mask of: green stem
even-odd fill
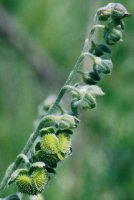
[[[95,22],[93,26],[93,27],[88,36],[88,37],[85,41],[82,52],[78,58],[72,72],[69,75],[69,76],[66,81],[64,85],[60,91],[56,99],[54,104],[49,109],[47,114],[50,114],[54,112],[57,108],[67,89],[66,86],[69,85],[71,86],[73,83],[77,74],[77,70],[78,71],[81,64],[84,59],[84,58],[88,53],[89,48],[91,40],[93,35],[93,31],[92,30],[96,27]],[[19,167],[22,162],[22,158],[21,157],[17,157],[16,159],[9,167],[6,171],[5,175],[2,180],[0,184],[0,195],[1,195],[3,190],[4,190],[7,185],[8,181],[10,178],[13,172]],[[34,131],[30,136],[30,137],[27,142],[24,148],[21,153],[22,154],[27,155],[27,154],[31,148],[31,147],[37,138],[38,136],[38,127],[40,123],[40,120]]]
[[[89,56],[96,64],[100,64],[100,60],[101,58],[95,56],[88,52],[89,50],[89,48],[90,42],[93,36],[96,29],[96,28],[100,28],[104,29],[106,27],[103,25],[94,24],[94,25],[89,34],[88,39],[85,40],[85,43],[82,52],[78,58],[78,59],[73,69],[64,85],[61,89],[54,103],[50,108],[47,113],[47,115],[49,115],[55,112],[58,107],[60,106],[59,104],[67,90],[74,90],[78,93],[80,92],[73,86],[75,78],[76,78],[77,74],[79,71],[80,66],[85,57],[85,56]],[[29,138],[27,143],[22,151],[20,156],[18,155],[16,159],[8,168],[2,181],[0,185],[0,195],[8,183],[9,180],[12,174],[24,161],[28,164],[29,163],[27,159],[28,158],[24,156],[27,155],[31,148],[33,144],[37,138],[39,134],[39,131],[41,120],[39,119],[34,131]],[[37,199],[39,200],[40,196],[37,196]],[[94,102],[94,99],[91,100]]]
[[[47,114],[51,114],[55,111],[57,107],[64,95],[66,91],[67,90],[66,85],[72,85],[74,79],[76,75],[80,65],[84,58],[83,52],[79,57],[72,72],[70,74],[65,84],[60,91],[57,97],[55,103],[49,108],[51,109],[49,109]]]
[[[84,56],[83,52],[87,51],[87,49],[89,45],[90,41],[87,39],[86,38],[85,43],[83,49],[83,50],[76,63],[73,70],[70,74],[65,84],[60,91],[55,102],[51,108],[49,109],[47,114],[49,114],[53,113],[59,104],[59,103],[63,97],[66,91],[66,90],[65,86],[68,85],[72,85],[72,84],[74,80],[80,65],[84,58]],[[0,189],[0,195],[5,188],[7,184],[9,179],[14,171],[19,167],[22,162],[22,158],[17,157],[14,163],[8,168],[2,181],[1,180]],[[28,141],[21,153],[27,155],[31,147],[38,136],[38,126],[37,126],[34,132],[33,132],[28,140]]]

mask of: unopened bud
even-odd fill
[[[68,114],[63,114],[65,115],[61,115],[59,121],[59,126],[58,126],[60,130],[68,129],[72,129],[76,128],[77,124],[79,121],[79,119],[73,116]]]
[[[109,3],[109,4],[99,9],[97,12],[98,19],[101,21],[106,21],[111,17],[116,20],[119,20],[125,17],[127,17],[131,16],[131,15],[122,4],[118,3]]]
[[[73,101],[72,106],[72,110],[76,110],[77,111],[76,109],[78,106],[83,109],[90,109],[95,107],[96,105],[96,101],[95,97],[98,96],[104,95],[103,91],[97,86],[93,85],[87,86],[87,85],[85,86],[81,86],[79,89],[79,94],[80,94],[79,96],[76,92],[75,94],[75,91],[73,92],[72,103]],[[74,105],[74,109],[73,107]]]
[[[107,9],[111,9],[112,11],[112,13],[111,14],[113,19],[119,20],[125,17],[128,17],[132,15],[129,13],[128,12],[124,6],[122,4],[118,3],[110,3],[107,5]]]
[[[113,29],[109,28],[111,29],[106,28],[104,32],[104,38],[106,42],[108,45],[113,45],[117,43],[115,42],[122,41],[122,30],[120,29],[114,29],[116,28]]]
[[[91,53],[96,56],[100,57],[101,56],[105,54],[103,53],[111,53],[111,50],[107,45],[103,44],[97,44],[93,41],[92,40],[92,45],[90,50],[88,51]]]
[[[95,60],[94,70],[99,73],[110,74],[112,72],[113,66],[111,59],[105,57],[101,57],[100,59],[100,57],[96,57]]]
[[[97,12],[98,19],[101,21],[107,21],[109,18],[111,14],[111,10],[108,10],[106,6],[101,8],[97,11]]]

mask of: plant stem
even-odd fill
[[[75,77],[75,73],[76,74],[79,67],[84,58],[83,54],[81,54],[78,59],[75,66],[73,71],[71,72],[65,84],[60,91],[60,92],[57,97],[55,103],[49,108],[51,109],[49,109],[47,114],[52,114],[55,110],[63,97],[66,91],[67,90],[66,85],[72,85],[72,83]]]
[[[88,53],[89,48],[91,39],[93,34],[90,31],[89,36],[90,39],[87,38],[85,41],[84,46],[82,52],[78,58],[76,63],[74,67],[72,72],[71,72],[64,85],[60,91],[54,104],[49,109],[47,114],[49,114],[53,113],[58,106],[66,91],[67,90],[65,86],[68,85],[72,85],[75,78],[77,74],[78,68],[79,70],[80,65],[84,59],[86,53]],[[5,175],[3,179],[0,184],[0,194],[1,196],[2,192],[5,188],[8,183],[8,181],[10,178],[13,172],[19,167],[22,162],[23,161],[21,157],[18,156],[16,159],[9,167],[6,171]],[[38,125],[35,129],[35,130],[31,135],[27,142],[27,143],[21,153],[27,155],[27,154],[31,148],[31,147],[37,138],[38,136]],[[38,124],[39,125],[40,121]]]

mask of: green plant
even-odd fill
[[[106,6],[99,9],[95,16],[95,21],[90,33],[86,40],[82,51],[76,63],[65,84],[61,89],[57,97],[53,96],[48,97],[39,108],[39,114],[35,124],[35,128],[21,154],[18,155],[14,163],[9,166],[0,186],[1,193],[5,187],[10,184],[16,184],[19,192],[23,194],[32,195],[35,195],[38,199],[40,194],[44,191],[51,177],[51,174],[56,173],[55,169],[59,163],[67,158],[72,153],[71,142],[71,136],[80,121],[79,116],[81,110],[91,109],[96,107],[96,96],[101,96],[105,94],[98,85],[99,81],[103,78],[104,75],[111,74],[113,66],[110,56],[111,50],[109,46],[113,45],[122,40],[122,36],[124,29],[124,25],[123,18],[130,16],[125,7],[118,3],[111,3]],[[60,102],[67,91],[71,93],[70,110],[66,111]],[[99,43],[94,41],[94,34],[96,29],[102,29],[103,33],[104,43]],[[86,56],[91,59],[92,66],[93,67],[86,72],[83,66],[83,62]],[[20,199],[21,197],[11,195],[8,199]],[[78,84],[76,81],[77,77]]]

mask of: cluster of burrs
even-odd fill
[[[20,169],[16,170],[9,181],[9,183],[15,182],[18,188],[19,192],[30,195],[36,195],[42,192],[45,188],[50,178],[51,173],[55,173],[55,169],[58,163],[62,161],[70,155],[72,151],[71,144],[71,136],[79,121],[79,113],[80,109],[93,109],[96,105],[96,96],[100,96],[104,94],[100,87],[96,85],[100,81],[104,74],[110,74],[112,70],[113,66],[112,62],[109,56],[111,52],[110,45],[115,45],[118,41],[122,41],[122,34],[124,30],[124,26],[123,19],[128,16],[130,16],[125,7],[120,4],[116,3],[111,3],[104,7],[100,8],[97,12],[97,21],[102,23],[94,26],[91,32],[93,34],[96,28],[103,28],[104,42],[103,44],[98,44],[92,40],[90,47],[88,51],[83,53],[83,56],[89,56],[92,60],[93,64],[92,71],[88,72],[78,71],[83,79],[82,83],[78,83],[73,86],[71,85],[65,85],[63,89],[66,90],[71,91],[71,111],[69,112],[64,111],[63,107],[59,104],[58,104],[57,108],[61,111],[54,114],[46,114],[50,107],[53,102],[53,97],[47,99],[43,105],[40,110],[41,114],[40,121],[38,125],[38,136],[36,140],[33,145],[30,155],[29,161],[25,167]]]
[[[76,123],[77,119],[73,116],[66,114],[58,116],[52,115],[46,115],[48,116],[42,118],[38,127],[39,135],[33,146],[33,147],[28,160],[24,155],[23,159],[25,160],[25,167],[23,168],[17,169],[12,175],[9,181],[9,184],[15,182],[18,188],[18,191],[25,194],[32,195],[37,195],[43,191],[47,185],[50,178],[51,174],[55,174],[55,168],[57,167],[57,163],[63,160],[68,157],[71,153],[71,139],[72,129],[76,127]]]

